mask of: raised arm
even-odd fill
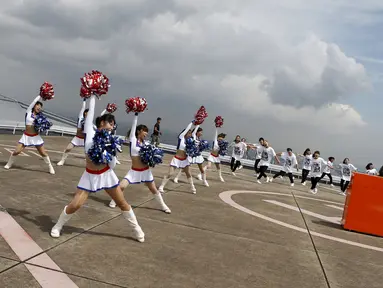
[[[351,168],[355,171],[357,171],[357,168],[352,164],[350,164]]]
[[[130,132],[129,139],[132,145],[136,145],[137,140],[136,137],[136,130],[138,119],[138,113],[135,113],[135,114],[132,124],[131,130]]]
[[[218,140],[218,128],[215,128],[215,133],[214,137],[213,150],[215,150],[215,151],[219,149]]]
[[[197,131],[200,126],[201,125],[197,125],[194,129],[193,133],[192,134],[193,139],[196,139],[196,135]]]
[[[180,132],[179,139],[183,139],[188,131],[190,130],[193,124],[193,122],[190,122],[188,126],[186,128],[181,134]]]
[[[82,105],[82,107],[79,113],[78,118],[77,128],[81,128],[83,126],[81,125],[83,118],[83,114],[85,110],[86,106],[86,99],[84,99]]]
[[[28,113],[32,112],[32,110],[35,105],[38,101],[42,101],[42,98],[39,94],[32,102],[28,107],[26,111]]]
[[[94,113],[95,107],[95,97],[97,96],[92,95],[90,98],[89,105],[89,109],[88,114],[85,121],[84,128],[84,133],[86,134],[85,147],[85,152],[87,152],[92,146],[93,142],[93,138],[95,134],[95,130],[93,128]]]
[[[104,109],[101,113],[101,115],[102,117],[105,113],[106,115],[107,109]]]

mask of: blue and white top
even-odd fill
[[[178,137],[179,138],[178,141],[177,150],[180,150],[185,151],[185,136],[187,133],[191,128],[193,124],[193,122],[191,122],[186,128],[186,129],[181,132]]]
[[[42,98],[39,94],[28,107],[26,111],[25,120],[25,126],[33,126],[34,124],[35,119],[35,115],[34,115],[33,111],[32,111],[35,105],[38,101],[42,101]]]

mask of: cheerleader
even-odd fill
[[[205,171],[203,166],[202,166],[204,162],[204,159],[202,155],[199,155],[195,157],[188,157],[190,164],[197,164],[200,172],[197,177],[200,181],[203,181],[203,183],[206,187],[210,187],[206,179],[206,176]],[[197,147],[199,146],[203,132],[203,129],[199,126],[201,125],[197,125],[193,130],[192,133],[192,137],[195,141]],[[180,170],[177,175],[174,179],[174,183],[178,183],[179,178],[182,172],[182,170]]]
[[[76,193],[73,199],[63,210],[57,222],[51,230],[50,235],[55,238],[60,237],[60,233],[65,223],[70,220],[73,215],[86,201],[90,193],[94,193],[101,190],[105,190],[117,204],[122,211],[122,216],[126,219],[129,226],[132,230],[137,241],[144,242],[144,233],[138,223],[132,208],[125,199],[123,193],[120,188],[118,178],[113,170],[115,166],[115,157],[107,164],[95,164],[87,153],[93,149],[94,145],[96,131],[94,131],[92,122],[94,117],[95,101],[96,96],[92,95],[90,99],[88,116],[85,121],[84,130],[86,134],[85,145],[85,151],[87,155],[86,162],[86,168],[78,184]],[[115,123],[115,119],[113,115],[109,114],[105,114],[96,120],[98,131],[106,130],[110,132],[112,131]],[[102,153],[106,153],[105,149]]]
[[[231,162],[230,167],[231,167],[232,175],[236,176],[235,172],[241,165],[241,161],[240,161],[243,157],[247,149],[247,144],[241,141],[241,139],[240,135],[237,135],[234,141],[230,146],[233,147]]]
[[[212,163],[215,164],[219,177],[219,178],[221,182],[225,182],[222,176],[222,174],[220,162],[220,158],[219,155],[224,151],[220,151],[220,147],[218,143],[225,140],[226,134],[222,133],[218,134],[218,128],[216,128],[213,145],[212,151],[208,157],[208,162],[206,166],[204,168],[205,173],[204,174],[206,178],[207,169],[211,168]]]
[[[341,169],[341,183],[340,181],[341,194],[345,196],[346,195],[346,191],[350,182],[352,173],[353,171],[357,171],[357,168],[352,164],[350,162],[349,158],[345,158],[342,164],[339,164],[339,165]]]
[[[320,157],[320,153],[319,151],[315,151],[311,159],[311,183],[312,183],[310,191],[312,194],[316,194],[317,192],[317,183],[320,181],[321,177],[321,168],[322,164],[325,165],[327,165],[327,163],[324,159]]]
[[[130,139],[130,152],[132,163],[131,168],[120,183],[120,187],[123,192],[129,184],[139,184],[144,183],[148,188],[160,206],[162,211],[169,214],[172,212],[168,207],[163,200],[161,193],[157,190],[151,170],[148,164],[144,164],[141,159],[140,154],[140,150],[145,144],[145,140],[144,140],[148,133],[148,128],[144,125],[137,125],[138,119],[138,113],[136,113],[133,121],[129,139]],[[116,207],[116,203],[113,199],[108,206],[112,208]]]
[[[17,145],[15,149],[11,155],[7,163],[4,167],[6,169],[10,169],[15,161],[15,157],[21,153],[26,147],[30,147],[34,146],[42,157],[44,161],[48,166],[50,174],[55,174],[55,171],[52,165],[48,154],[45,149],[43,140],[37,132],[35,128],[35,121],[38,114],[42,112],[43,103],[41,102],[46,100],[39,95],[33,101],[29,106],[26,111],[25,120],[25,130]]]
[[[84,120],[86,117],[89,110],[90,109],[85,109],[86,107],[86,98],[84,98],[83,101],[82,107],[79,113],[78,117],[77,126],[77,130],[76,135],[71,141],[66,148],[63,154],[61,159],[57,164],[57,166],[63,166],[68,156],[68,153],[75,147],[84,147],[84,139],[85,137],[83,124],[84,126]]]
[[[296,167],[297,171],[299,171],[297,162],[296,155],[293,153],[291,148],[287,148],[286,152],[280,152],[275,155],[279,156],[284,159],[284,165],[283,170],[281,170],[270,179],[270,182],[280,176],[282,177],[287,174],[290,180],[290,186],[294,187],[294,178],[292,174],[292,167]]]
[[[186,154],[185,149],[186,149],[185,140],[192,137],[192,133],[190,129],[195,122],[194,120],[179,134],[176,155],[172,159],[170,165],[168,174],[164,176],[161,185],[158,189],[162,194],[164,192],[164,188],[170,178],[174,173],[176,169],[183,169],[186,175],[191,188],[192,193],[196,195],[196,191],[190,171],[190,163]]]
[[[111,114],[116,111],[116,108],[111,108],[112,105],[116,106],[114,105],[116,104],[108,104],[107,108],[102,111],[100,115],[102,116],[107,113],[107,112]],[[116,135],[117,125],[117,123],[115,123],[115,124],[112,131],[112,135]],[[122,164],[119,161],[117,155],[116,157],[116,164],[118,165]]]
[[[376,169],[375,169],[373,164],[372,163],[368,163],[370,164],[367,164],[366,169],[366,174],[373,176],[379,175],[378,174],[378,173]]]
[[[311,151],[308,147],[304,152],[302,156],[302,154],[300,154],[297,156],[304,157],[303,162],[302,173],[302,177],[301,184],[305,186],[307,178],[311,170],[311,166],[312,158]]]
[[[269,146],[268,140],[264,140],[264,146],[260,149],[262,149],[261,153],[262,157],[260,163],[260,172],[258,177],[257,178],[257,182],[258,184],[262,184],[260,181],[261,178],[264,177],[266,178],[266,182],[272,182],[272,179],[267,176],[265,172],[266,172],[270,164],[272,159],[275,158],[276,162],[280,165],[280,161],[273,148]]]
[[[334,188],[333,181],[331,173],[331,169],[334,169],[333,164],[333,163],[335,160],[335,158],[333,157],[329,157],[327,163],[324,168],[323,171],[322,176],[321,174],[320,180],[326,176],[329,178],[330,182],[330,186]]]

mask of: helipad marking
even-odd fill
[[[52,287],[59,288],[72,288],[78,287],[66,274],[57,271],[62,271],[58,265],[45,253],[44,254],[42,249],[13,218],[13,217],[4,211],[0,211],[0,235],[5,240],[21,261],[27,260],[37,254],[41,253],[38,257],[34,258],[29,261],[30,263],[56,270],[42,269],[32,265],[25,264],[26,267],[43,288],[48,288]]]
[[[308,215],[322,220],[336,224],[340,224],[341,220],[341,217],[330,217],[326,216],[316,213],[303,209],[300,209],[296,206],[294,206],[277,201],[273,200],[262,200],[265,202],[280,206],[288,209]]]
[[[14,149],[5,148],[3,148],[11,154],[13,153]],[[31,156],[23,152],[22,152],[18,155],[20,156],[24,156],[31,157]]]
[[[331,208],[337,209],[343,211],[344,209],[345,208],[341,207],[335,205],[327,204],[325,205]]]
[[[241,211],[251,215],[275,224],[297,231],[308,234],[308,230],[297,226],[286,223],[253,211],[239,204],[232,200],[231,196],[238,194],[252,194],[277,195],[281,196],[292,197],[292,194],[279,193],[275,192],[257,191],[240,191],[233,190],[220,193],[219,196],[224,202],[237,209]],[[309,231],[311,235],[330,240],[346,244],[357,247],[363,248],[380,252],[383,252],[383,248],[363,244],[352,241],[347,240],[312,231]],[[341,205],[340,203],[319,199],[307,197],[303,196],[295,195],[296,198],[300,198],[309,199],[321,202],[330,203]]]

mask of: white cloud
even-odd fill
[[[75,96],[57,97],[51,107],[75,114],[72,104],[78,95],[79,77],[88,70],[96,68],[108,74],[112,81],[111,96],[125,98],[137,93],[153,98],[152,103],[165,110],[161,114],[170,117],[174,114],[163,102],[174,99],[181,103],[188,103],[188,113],[200,104],[212,107],[218,102],[227,121],[236,121],[231,111],[242,114],[243,119],[267,119],[299,129],[315,128],[326,136],[335,133],[347,134],[367,125],[355,107],[344,110],[326,106],[327,103],[342,103],[346,105],[355,92],[361,95],[370,88],[365,68],[335,43],[326,42],[326,35],[334,36],[335,30],[325,25],[329,18],[346,22],[350,20],[344,14],[364,17],[381,4],[377,0],[350,5],[348,1],[307,1],[215,0],[193,1],[189,0],[79,1],[59,1],[35,0],[31,1],[12,1],[0,7],[0,37],[5,40],[0,47],[0,56],[7,59],[0,68],[0,75],[8,75],[0,80],[3,91],[27,96],[22,100],[29,99],[33,85],[38,87],[41,81],[53,79],[58,88],[57,93]],[[28,78],[28,85],[15,87],[10,80],[21,74]],[[179,129],[177,118],[172,121],[173,129]],[[277,135],[282,128],[274,127]]]

